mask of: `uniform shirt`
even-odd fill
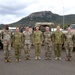
[[[54,44],[63,44],[64,39],[62,31],[55,31],[52,35],[52,40]]]
[[[51,38],[51,32],[50,31],[48,32],[44,32],[44,42],[47,43],[52,43]]]
[[[73,38],[73,34],[71,32],[67,32],[65,35],[66,38],[65,39],[66,42],[69,43],[73,43],[73,39],[71,38]]]
[[[31,36],[32,32],[28,31],[29,32],[24,31],[23,33],[25,41],[25,44],[31,44]]]
[[[12,37],[12,33],[11,30],[4,30],[3,32],[2,30],[3,39],[3,43],[9,43],[10,44],[12,40],[11,37]]]
[[[36,43],[37,44],[42,42],[43,40],[43,36],[41,31],[34,31],[32,39],[33,39],[33,43]]]
[[[24,38],[22,33],[20,32],[16,33],[18,32],[15,32],[12,38],[12,41],[14,46],[17,45],[23,45],[24,41]]]

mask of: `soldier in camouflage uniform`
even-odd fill
[[[20,32],[18,27],[17,26],[16,31],[13,36],[12,38],[13,46],[15,50],[15,53],[16,61],[21,61],[21,52],[24,42],[24,38],[22,33]]]
[[[71,32],[70,28],[68,28],[68,31],[65,35],[65,42],[64,46],[65,44],[66,53],[66,57],[67,59],[65,60],[70,61],[71,61],[73,48],[73,41],[72,37],[73,39],[73,34]]]
[[[0,27],[0,49],[3,49],[2,38],[2,31]]]
[[[24,60],[29,60],[30,58],[30,54],[31,42],[31,36],[32,32],[29,31],[29,27],[27,26],[26,25],[25,31],[23,33],[25,39],[24,46],[25,58]]]
[[[12,33],[9,29],[8,25],[6,25],[5,28],[6,29],[2,31],[2,33],[3,37],[2,35],[3,39],[2,37],[3,43],[4,55],[5,62],[11,62],[10,57],[11,59],[10,54],[11,46],[11,42],[12,38],[11,40],[12,34]]]
[[[2,30],[0,28],[0,40],[2,40]]]
[[[49,60],[48,59],[50,60],[51,59],[52,47],[51,34],[50,30],[49,32],[49,27],[46,27],[46,31],[44,33],[44,38],[45,50],[45,58],[46,56],[45,60]]]
[[[54,44],[55,59],[57,60],[61,60],[61,54],[62,46],[64,39],[62,31],[60,31],[60,26],[57,26],[57,30],[52,34],[52,40]]]
[[[75,34],[74,32],[73,36],[72,40],[73,38],[73,43],[74,49],[75,51]],[[75,30],[74,31],[75,33]]]
[[[41,50],[40,50],[43,39],[43,36],[41,31],[40,31],[38,26],[36,26],[36,31],[34,31],[33,36],[32,40],[33,38],[33,43],[35,47],[35,57],[36,55],[35,59],[41,59],[40,56],[40,54]]]

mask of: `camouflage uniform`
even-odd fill
[[[41,50],[40,51],[41,44],[43,40],[43,36],[41,31],[34,31],[33,36],[33,43],[35,47],[35,55],[37,58],[35,59],[39,59]]]
[[[75,50],[75,34],[73,34],[73,39],[72,37],[73,42],[73,46]]]
[[[4,30],[2,33],[3,37],[3,41],[2,39],[3,43],[4,55],[5,61],[8,62],[6,61],[10,62],[10,56],[11,44],[12,38],[11,40],[12,34],[13,33],[9,30]]]
[[[31,42],[31,35],[32,33],[30,31],[26,32],[28,31],[24,31],[23,34],[25,39],[24,46],[25,56],[25,60],[28,59],[30,59],[30,54]]]
[[[73,46],[73,42],[72,37],[73,39],[73,34],[71,32],[67,32],[69,33],[65,34],[65,42],[64,46],[65,44],[66,54],[67,60],[69,60],[70,61],[72,56]]]
[[[46,59],[51,59],[52,47],[51,35],[50,31],[48,32],[44,32],[44,37],[45,49],[45,55]]]
[[[21,51],[23,46],[24,38],[22,33],[20,32],[16,33],[18,32],[15,32],[12,39],[14,50],[15,48],[15,53],[16,61],[20,61],[21,55]]]
[[[0,41],[1,43],[2,34],[0,31]]]
[[[0,48],[3,49],[2,40],[2,31],[0,29],[0,45],[1,47]]]
[[[60,56],[61,58],[61,54],[62,46],[64,39],[62,31],[58,31],[56,30],[52,35],[52,40],[54,44],[54,50],[56,59],[55,57],[55,59],[61,60]]]

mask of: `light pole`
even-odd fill
[[[63,8],[63,30],[64,28],[64,6]]]

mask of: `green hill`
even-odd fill
[[[31,27],[33,27],[34,26],[36,22],[52,22],[56,25],[61,24],[59,25],[63,25],[63,16],[56,14],[55,14],[50,11],[43,11],[39,12],[36,12],[29,15],[23,18],[17,22],[10,24],[8,25],[13,26],[20,26],[18,27],[29,25]],[[72,15],[64,15],[64,23],[65,25],[69,25],[75,23],[75,14],[70,14]],[[1,28],[5,27],[2,25],[4,24],[0,25]]]

